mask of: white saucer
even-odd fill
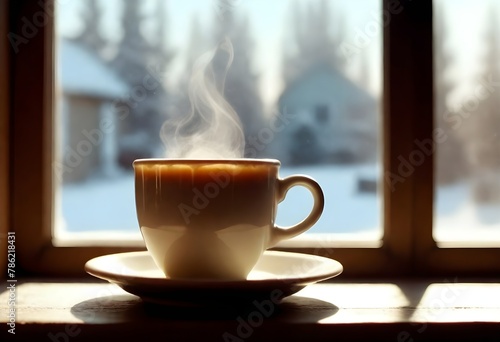
[[[292,294],[313,283],[339,275],[344,269],[339,262],[328,258],[312,255],[296,253],[273,251],[265,251],[263,255],[246,280],[237,281],[181,280],[166,278],[157,267],[147,251],[139,252],[122,253],[102,256],[89,260],[85,265],[85,271],[94,276],[118,285],[128,292],[141,297],[144,301],[164,304],[185,305],[195,305],[226,302],[233,304],[237,301],[251,301],[261,298],[279,297],[283,298]]]

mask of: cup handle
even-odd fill
[[[301,175],[293,175],[282,179],[278,179],[277,199],[278,203],[282,202],[284,200],[287,193],[293,186],[304,186],[310,191],[313,196],[314,202],[312,210],[306,218],[297,224],[289,227],[282,227],[275,225],[271,231],[271,235],[268,248],[274,246],[280,241],[294,237],[304,232],[312,227],[318,220],[323,212],[324,204],[324,195],[322,190],[318,183],[313,179],[307,176]]]

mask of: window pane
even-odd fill
[[[114,0],[81,0],[57,3],[58,141],[54,172],[58,185],[57,232],[117,231],[139,233],[135,212],[132,163],[135,158],[163,157],[168,153],[160,137],[161,125],[168,119],[186,116],[190,109],[188,87],[192,68],[198,58],[227,36],[232,43],[235,57],[225,80],[224,95],[239,116],[245,136],[245,157],[277,158],[282,162],[281,176],[300,173],[316,178],[325,191],[326,206],[323,216],[309,233],[354,233],[354,237],[374,239],[381,238],[381,193],[379,185],[381,177],[380,140],[382,37],[383,18],[380,0],[349,1],[229,0],[208,1]],[[279,208],[277,222],[281,225],[291,225],[305,217],[312,206],[312,198],[306,190],[293,188]],[[216,56],[213,63],[216,79],[223,70]]]
[[[497,93],[500,85],[500,26],[498,22],[500,15],[500,4],[494,1],[463,1],[441,0],[435,2],[435,84],[436,94],[435,121],[442,138],[437,144],[434,233],[435,239],[443,241],[500,241],[500,97]]]

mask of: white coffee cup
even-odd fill
[[[212,160],[178,159],[141,159],[134,161],[136,206],[139,225],[147,248],[155,262],[167,277],[174,279],[186,278],[191,279],[234,280],[245,279],[266,249],[275,245],[282,240],[291,238],[306,231],[319,219],[325,204],[321,187],[312,178],[302,175],[294,175],[282,179],[278,177],[280,161],[272,159],[234,159]],[[276,226],[275,221],[278,203],[282,201],[290,188],[299,185],[306,187],[313,194],[314,204],[310,213],[302,222],[287,228]]]

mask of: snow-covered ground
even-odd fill
[[[477,205],[472,199],[472,185],[468,182],[462,182],[453,185],[441,187],[438,189],[435,207],[434,237],[436,240],[449,241],[485,241],[489,242],[500,241],[500,205]]]
[[[376,236],[382,232],[382,203],[380,194],[367,192],[361,194],[357,189],[358,177],[377,179],[379,172],[374,166],[341,167],[337,166],[309,166],[311,167],[281,168],[280,175],[285,176],[298,173],[310,175],[318,181],[325,193],[325,208],[321,219],[308,233],[361,233]],[[100,231],[131,232],[139,233],[135,210],[133,175],[128,173],[109,179],[92,179],[82,183],[65,185],[60,193],[61,206],[58,217],[59,229],[69,232]],[[435,236],[442,239],[462,239],[479,238],[483,239],[485,235],[500,234],[500,207],[479,207],[470,202],[469,186],[466,182],[456,185],[440,188],[437,194],[436,211]],[[306,189],[298,187],[292,189],[285,200],[279,205],[277,223],[284,226],[291,225],[299,221],[307,215],[312,205],[312,197]]]

